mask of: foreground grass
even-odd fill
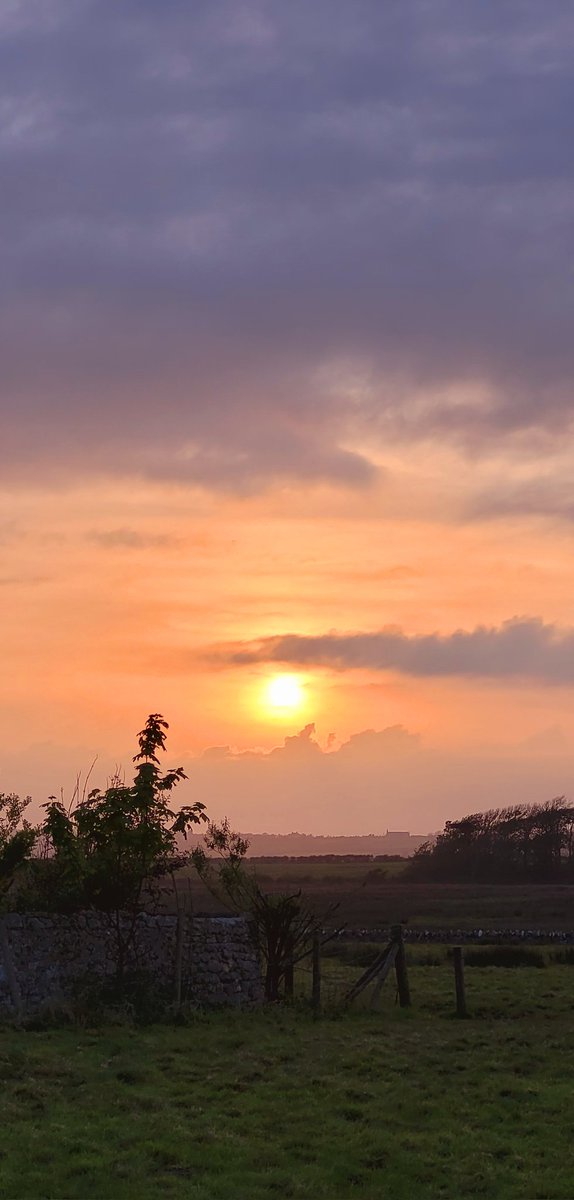
[[[0,1031],[2,1134],[0,1145],[0,1195],[8,1200],[147,1200],[163,1197],[209,1200],[261,1200],[265,1197],[392,1198],[482,1197],[527,1200],[570,1200],[574,1193],[574,1139],[572,1017],[563,994],[568,986],[574,996],[574,970],[549,966],[548,970],[497,971],[501,986],[530,994],[535,987],[559,988],[559,1003],[547,994],[537,1017],[517,1001],[512,1017],[482,1016],[462,1023],[450,1018],[451,1000],[435,991],[432,1012],[419,1002],[407,1016],[389,1004],[383,1012],[358,1011],[317,1021],[298,1008],[254,1014],[217,1014],[183,1027],[68,1029],[39,1032]],[[446,970],[420,967],[412,970],[413,993],[422,997],[424,979],[431,990]],[[559,970],[565,978],[560,988],[552,979]],[[474,970],[472,980],[491,971]]]

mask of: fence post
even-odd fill
[[[384,983],[394,964],[398,950],[398,943],[391,943],[387,950],[387,954],[382,966],[376,979],[376,983],[371,1000],[371,1007],[375,1009]]]
[[[467,1011],[465,989],[463,949],[461,945],[453,947],[453,958],[455,982],[456,1000],[456,1009],[457,1017],[464,1018],[468,1015]]]
[[[319,1014],[321,1006],[321,946],[319,934],[315,933],[313,937],[312,952],[312,1007],[315,1014]]]
[[[411,1006],[411,999],[402,929],[401,925],[392,926],[391,933],[392,940],[396,942],[398,947],[395,959],[395,968],[400,1007],[404,1008]]]

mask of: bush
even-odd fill
[[[321,934],[322,928],[337,905],[331,905],[321,917],[317,916],[302,897],[300,889],[291,894],[264,892],[252,866],[246,866],[245,859],[249,842],[231,829],[227,817],[219,824],[209,823],[203,846],[198,846],[190,857],[202,880],[216,898],[221,899],[234,910],[249,915],[264,967],[264,985],[266,1001],[278,1001],[281,989],[285,995],[292,994],[292,971],[295,964],[308,954],[315,936]],[[210,857],[215,852],[219,859]]]

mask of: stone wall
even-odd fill
[[[128,966],[130,970],[144,971],[170,1004],[179,993],[183,1005],[200,1006],[227,1005],[237,1007],[253,1006],[262,1000],[260,964],[248,921],[242,917],[213,917],[181,918],[179,929],[177,916],[141,914],[136,920]],[[116,936],[109,917],[96,911],[70,915],[7,914],[0,921],[0,1016],[27,1016],[47,1007],[55,1008],[68,1004],[83,985],[114,977]],[[127,916],[121,924],[126,937],[133,925]]]

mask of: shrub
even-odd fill
[[[264,983],[266,1000],[277,1001],[282,987],[286,995],[292,992],[292,973],[294,965],[309,952],[314,936],[320,934],[326,919],[337,906],[332,906],[320,917],[315,914],[302,896],[300,889],[292,894],[263,892],[253,867],[245,864],[248,842],[232,830],[226,817],[220,824],[210,823],[205,838],[205,847],[197,847],[190,856],[202,880],[216,897],[238,912],[248,913],[264,965]],[[218,854],[218,860],[208,856],[208,852]]]

